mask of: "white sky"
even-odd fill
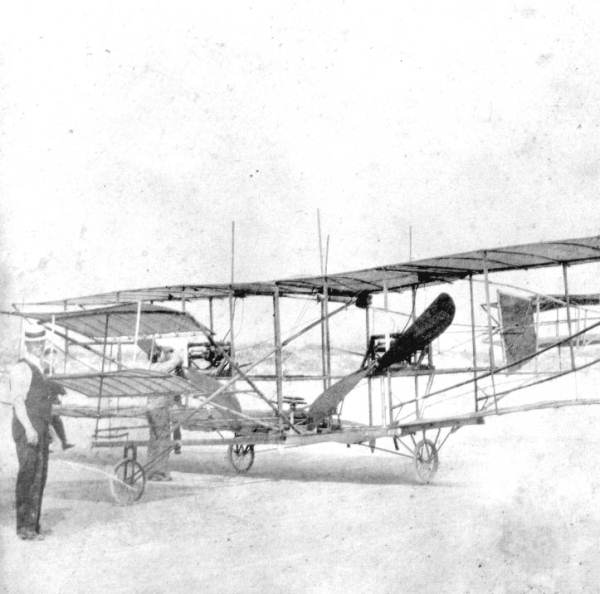
[[[256,2],[142,2],[15,3],[4,10],[0,30],[0,261],[4,276],[2,300],[58,298],[121,288],[189,282],[221,282],[229,280],[230,222],[236,220],[236,280],[255,280],[318,272],[316,209],[320,207],[324,233],[331,235],[330,271],[408,260],[408,226],[413,225],[416,258],[474,248],[597,234],[600,227],[599,197],[600,13],[597,3],[529,2]]]

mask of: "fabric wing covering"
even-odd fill
[[[137,406],[130,404],[115,408],[111,398],[130,398],[176,396],[211,397],[212,406],[204,407],[200,399],[198,408],[188,408],[174,407],[169,410],[172,421],[181,423],[184,428],[189,429],[238,431],[244,426],[257,428],[256,422],[242,419],[234,413],[242,411],[236,394],[227,390],[213,397],[215,391],[221,388],[221,384],[213,378],[194,373],[187,379],[148,370],[137,369],[111,372],[103,374],[65,375],[53,376],[53,380],[68,389],[81,393],[88,397],[106,399],[106,405],[99,408],[95,406],[65,405],[56,408],[55,413],[73,417],[144,417],[147,411],[146,406]],[[253,416],[260,417],[250,411]],[[272,422],[272,416],[267,419]]]
[[[381,292],[385,289],[399,292],[413,287],[453,281],[488,272],[496,272],[600,261],[600,236],[551,241],[473,251],[369,268],[324,276],[300,277],[272,281],[226,284],[194,284],[144,288],[99,294],[58,301],[47,301],[36,305],[99,305],[127,301],[162,301],[209,298],[226,298],[232,294],[236,297],[245,297],[255,295],[273,295],[276,291],[282,296],[315,296],[323,293],[326,288],[330,299],[344,299],[360,295]]]
[[[234,414],[242,410],[235,393],[227,390],[214,396],[215,392],[221,388],[221,384],[213,378],[194,372],[187,379],[150,370],[137,369],[116,371],[103,374],[63,375],[53,376],[53,381],[68,389],[78,392],[88,397],[106,399],[106,404],[101,407],[64,404],[55,408],[55,412],[66,416],[95,418],[100,417],[146,417],[147,406],[136,405],[131,402],[116,408],[110,398],[166,397],[179,395],[206,398],[211,397],[212,406],[204,407],[200,399],[198,408],[184,408],[177,406],[170,409],[172,421],[181,423],[185,429],[218,430],[238,430],[249,423]],[[256,427],[251,420],[249,426]]]
[[[175,376],[149,370],[135,369],[131,370],[123,370],[98,374],[58,375],[51,378],[66,388],[91,397],[96,397],[100,396],[108,398],[115,397],[144,397],[176,395],[198,393],[197,389],[185,379]]]
[[[564,294],[551,294],[551,295],[535,297],[530,298],[533,304],[533,307],[539,308],[539,311],[548,311],[566,307],[567,303],[567,296]],[[596,306],[600,305],[600,295],[596,294],[570,294],[568,297],[568,301],[571,306]]]
[[[102,341],[105,336],[110,339],[134,337],[136,333],[136,326],[138,315],[138,307],[137,303],[132,303],[88,310],[40,314],[28,312],[26,316],[47,325],[54,319],[56,325],[98,341]],[[210,333],[210,330],[188,313],[176,311],[170,308],[149,304],[143,304],[140,309],[140,322],[137,334],[139,338],[160,335],[186,333]]]

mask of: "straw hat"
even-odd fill
[[[46,340],[46,332],[44,328],[39,326],[30,326],[25,328],[24,333],[24,338],[25,342],[33,343],[34,342],[40,342]]]

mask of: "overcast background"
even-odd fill
[[[254,2],[55,1],[2,3],[0,14],[0,309],[22,299],[38,301],[141,286],[230,281],[231,221],[236,221],[236,280],[262,280],[319,272],[316,210],[320,209],[324,235],[330,235],[330,272],[408,260],[408,227],[413,227],[413,256],[419,258],[479,248],[599,234],[600,227],[600,8],[597,2],[522,1]],[[68,419],[68,436],[78,446],[64,456],[54,448],[42,519],[55,533],[45,544],[26,550],[15,544],[12,504],[16,459],[10,440],[10,408],[1,407],[0,424],[0,572],[13,591],[202,591],[384,591],[391,588],[423,592],[598,591],[599,478],[592,463],[600,457],[598,412],[578,409],[490,419],[485,428],[461,431],[449,441],[435,487],[423,489],[412,482],[412,465],[354,448],[342,455],[324,445],[297,453],[259,455],[250,477],[235,477],[220,452],[173,456],[174,487],[151,489],[140,505],[125,510],[108,505],[104,460],[116,463],[121,450],[105,450],[105,459],[86,449],[91,423]],[[437,367],[470,365],[467,289],[458,282],[448,289],[458,303],[455,323],[433,348]],[[516,401],[596,397],[598,380],[591,369],[539,387]],[[333,372],[359,365],[364,316],[354,308],[331,321],[334,345],[356,335],[359,357],[333,355]],[[249,300],[239,300],[235,342],[273,340],[268,300],[253,329]],[[5,369],[17,353],[18,325],[0,315],[0,399],[8,399]],[[316,315],[314,303],[285,300],[284,336]],[[600,263],[568,271],[571,290],[599,292]],[[560,269],[511,276],[511,283],[539,279],[536,290],[561,291],[562,273]],[[344,415],[368,420],[364,385],[345,401]],[[320,369],[317,350],[283,360],[290,370]],[[377,312],[372,329],[401,330],[407,319]],[[314,399],[323,386],[298,383],[284,392]],[[379,422],[384,383],[377,382],[374,421]],[[472,408],[472,396],[466,390],[453,414]],[[418,295],[419,309],[441,289]],[[478,364],[486,363],[488,347],[478,346]],[[394,395],[414,381],[395,382]],[[164,539],[177,526],[177,541]],[[319,341],[319,328],[305,340]],[[475,301],[485,299],[478,283]]]
[[[408,228],[413,225],[413,256],[423,257],[482,247],[597,234],[600,226],[597,202],[599,193],[600,13],[596,3],[532,2],[302,2],[221,3],[146,2],[24,3],[4,8],[0,31],[0,157],[2,301],[50,299],[136,286],[229,281],[231,220],[236,220],[236,280],[267,279],[319,271],[316,211],[320,207],[324,234],[330,234],[330,272],[408,260]]]

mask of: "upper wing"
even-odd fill
[[[181,300],[228,297],[233,292],[236,297],[256,295],[273,295],[276,289],[280,295],[313,296],[323,294],[326,289],[330,298],[347,298],[365,294],[381,292],[386,289],[390,291],[402,291],[413,287],[453,281],[483,273],[485,269],[495,272],[600,261],[600,236],[584,238],[535,243],[481,250],[376,267],[325,276],[302,277],[263,282],[224,284],[200,284],[154,287],[105,293],[57,301],[50,301],[34,304],[59,306],[72,305],[92,305],[96,306],[124,302]]]
[[[152,304],[140,304],[139,309],[137,303],[128,303],[93,309],[51,313],[24,312],[16,314],[29,318],[38,320],[42,324],[49,325],[53,323],[68,330],[96,340],[103,340],[105,336],[110,339],[132,337],[137,335],[138,339],[146,337],[153,337],[159,335],[201,332],[208,336],[211,331],[188,313]]]

